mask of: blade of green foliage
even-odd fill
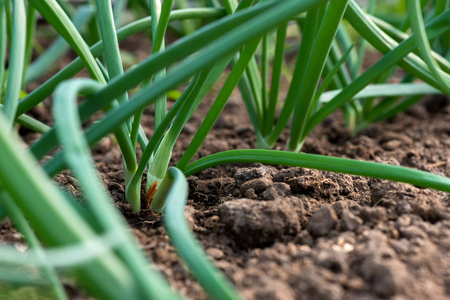
[[[107,83],[99,67],[85,42],[70,20],[55,0],[38,1],[32,0],[30,2],[46,19],[71,46],[80,56],[92,78],[102,83]],[[133,147],[131,142],[128,137],[128,130],[125,126],[125,123],[118,123],[119,126],[114,133],[121,149],[123,156],[127,178],[128,180],[136,170],[137,166]],[[110,34],[115,40],[115,29],[112,27]],[[113,42],[109,43],[108,40],[106,45],[114,49]],[[118,95],[114,98],[118,98],[125,93],[124,92]],[[106,7],[101,14],[108,14],[108,11],[105,12]],[[108,18],[104,18],[102,22],[107,22]],[[102,26],[102,32],[107,26]],[[109,106],[103,108],[106,110],[110,108]],[[112,107],[117,103],[111,103]]]
[[[294,69],[293,74],[285,101],[277,122],[271,134],[266,139],[268,146],[273,147],[280,135],[287,125],[294,110],[296,100],[300,95],[300,90],[305,76],[309,58],[311,55],[316,35],[316,29],[320,26],[319,19],[319,10],[313,8],[307,12],[302,29],[302,42],[298,51],[297,60]]]
[[[18,115],[22,114],[29,110],[41,102],[51,94],[59,83],[75,76],[84,66],[80,58],[77,58],[71,63],[43,84],[34,90],[19,103],[18,111]],[[173,11],[170,16],[170,21],[178,20],[186,18],[213,18],[223,16],[224,11],[220,9],[208,9],[189,9],[181,11]],[[146,30],[151,22],[151,17],[148,17],[129,24],[125,26],[117,31],[117,37],[119,42],[135,34]],[[93,56],[96,57],[100,56],[104,50],[103,43],[100,41],[90,48]]]
[[[173,0],[168,0],[163,2],[162,7],[159,0],[151,0],[150,2],[152,18],[152,46],[151,53],[154,54],[165,49],[165,35],[169,20],[170,12],[173,5]],[[155,105],[155,127],[159,126],[165,115],[167,110],[167,98],[164,93],[160,98],[156,100]],[[154,79],[155,81],[164,80],[166,73],[166,68],[161,70],[155,74]]]
[[[105,57],[109,79],[112,79],[123,74],[123,68],[119,48],[113,16],[112,10],[112,6],[111,1],[107,0],[96,0],[98,21],[100,30],[101,37],[104,47]],[[128,99],[127,95],[128,94],[124,93],[117,97],[120,103],[125,103]]]
[[[41,102],[52,93],[58,84],[64,80],[70,79],[78,73],[83,68],[83,64],[80,58],[78,58],[58,73],[45,83],[36,89],[26,97],[19,103],[18,111],[17,115],[20,115],[29,110]],[[169,19],[172,21],[188,18],[213,18],[223,16],[224,11],[220,9],[189,9],[181,11],[173,11]],[[118,40],[120,41],[132,35],[143,31],[148,28],[151,18],[146,18],[127,25],[118,31]],[[93,55],[97,56],[101,55],[103,48],[102,42],[99,42],[91,48]],[[146,137],[142,132],[138,137],[143,138]],[[140,141],[142,145],[148,144],[144,138],[144,142]],[[40,149],[44,152],[49,151],[44,149]],[[41,140],[45,143],[46,139]]]
[[[404,96],[416,95],[439,94],[443,93],[441,91],[431,86],[426,83],[406,83],[402,84],[401,83],[397,84],[375,84],[369,85],[356,94],[353,98],[358,99],[377,97]],[[343,90],[331,90],[323,93],[320,98],[320,102],[326,103],[330,101],[339,94]]]
[[[5,67],[5,61],[6,53],[7,41],[6,36],[7,38],[6,18],[5,9],[5,3],[4,1],[0,1],[0,102],[3,103],[3,89],[4,85]]]
[[[116,0],[114,3],[113,9],[114,21],[116,28],[120,28],[122,25],[122,21],[124,14],[125,16],[124,11],[126,10],[128,2],[128,0]]]
[[[339,70],[344,65],[352,51],[353,47],[353,44],[336,63],[330,70],[325,77],[324,77],[322,82],[315,95],[315,98],[313,102],[315,108],[316,107],[317,109],[317,106],[324,102],[326,102],[330,100],[330,99],[327,100],[324,96],[324,92],[329,86],[332,82]]]
[[[171,13],[171,9],[173,4],[173,0],[169,0],[163,2],[159,16],[156,19],[157,26],[152,25],[152,28],[154,37],[153,39],[155,43],[153,44],[152,45],[152,53],[163,49],[162,46],[163,46],[164,38],[168,24],[170,20]],[[152,15],[152,20],[154,20],[155,19]]]
[[[201,69],[211,65],[220,57],[236,49],[252,38],[261,34],[281,22],[289,19],[293,16],[309,7],[321,2],[321,0],[310,0],[299,2],[284,1],[280,3],[269,2],[268,4],[260,5],[250,10],[235,13],[199,30],[165,50],[144,61],[126,73],[120,79],[115,80],[96,96],[97,100],[87,107],[80,108],[82,116],[88,115],[110,102],[118,91],[127,90],[138,84],[143,78],[147,78],[159,70],[199,50],[204,49],[194,58],[187,61],[181,66],[173,69],[172,74],[177,73],[177,83],[182,81]],[[174,76],[167,76],[165,82],[170,82]]]
[[[46,260],[44,263],[39,257],[39,254],[33,250],[29,250],[24,253],[19,251],[12,245],[0,245],[0,251],[2,254],[0,257],[0,264],[13,266],[40,267],[44,267],[48,264],[60,270],[68,270],[77,266],[89,263],[97,258],[109,253],[114,248],[120,245],[123,241],[117,239],[114,231],[109,231],[104,234],[98,235],[94,238],[77,244],[55,247],[43,249]]]
[[[0,206],[0,220],[3,220],[6,216],[6,212],[2,206]]]
[[[88,71],[91,77],[102,83],[105,83],[101,72],[96,63],[94,58],[89,50],[89,48],[73,24],[56,1],[57,0],[29,0],[29,3],[35,7],[41,14],[52,26],[70,45],[77,53],[80,57]]]
[[[445,78],[442,74],[442,72],[434,59],[431,54],[431,47],[428,40],[422,16],[422,13],[419,0],[412,0],[407,2],[408,13],[411,23],[412,32],[416,42],[418,46],[419,51],[422,57],[428,66],[435,79],[440,82],[444,92],[450,95],[450,81],[449,77]]]
[[[373,123],[381,121],[387,119],[391,118],[406,110],[423,98],[423,95],[414,95],[408,97],[397,104],[394,103],[387,108],[383,107],[382,109],[378,109],[378,106],[373,110],[374,114],[368,115],[365,120],[359,123],[355,130],[355,134],[364,129]]]
[[[338,30],[336,37],[336,39],[339,44],[343,49],[347,49],[352,45],[354,45],[354,40],[351,36],[347,26],[345,23],[342,23]],[[351,70],[356,68],[357,60],[358,60],[357,53],[356,49],[354,47],[349,56],[348,61],[349,70],[350,69]]]
[[[14,120],[19,124],[36,132],[42,134],[50,130],[50,127],[47,125],[27,115],[24,114],[20,116]],[[0,104],[0,110],[2,110],[4,106]]]
[[[350,0],[349,8],[347,9],[345,17],[350,23],[371,45],[384,54],[385,54],[399,46],[398,44],[388,36],[373,23],[353,0]],[[406,40],[399,45],[405,44],[411,45],[410,51],[408,51],[409,55],[404,54],[404,58],[398,61],[398,65],[412,75],[424,81],[437,88],[442,90],[442,86],[430,73],[426,64],[416,55],[410,52],[416,48],[414,37]],[[447,12],[432,20],[426,27],[438,23],[443,31],[441,33],[449,30],[448,22],[444,22],[450,17],[450,9]],[[427,28],[427,35],[433,34],[434,33],[429,33]],[[444,77],[450,77],[448,74]]]
[[[67,43],[62,37],[58,37],[54,43],[42,54],[37,57],[29,67],[27,72],[25,81],[27,84],[39,78],[56,63],[56,61],[62,57],[66,53],[70,46]],[[84,5],[79,7],[73,19],[73,23],[76,28],[81,31],[82,27],[92,18],[94,12],[91,6]]]
[[[190,271],[203,287],[212,299],[223,300],[233,300],[242,299],[231,283],[226,278],[211,262],[190,230],[184,215],[184,210],[187,199],[188,188],[186,179],[181,171],[177,168],[171,167],[168,171],[170,185],[167,186],[167,190],[164,196],[167,197],[167,206],[165,210],[164,223],[165,227],[173,245],[181,257],[188,266]]]
[[[265,123],[265,127],[264,131],[266,135],[270,134],[273,128],[275,118],[276,108],[278,101],[280,86],[283,64],[285,52],[285,46],[287,34],[288,23],[287,22],[280,25],[277,30],[276,39],[275,52],[273,61],[271,81],[269,96],[269,100]]]
[[[201,72],[192,88],[188,90],[188,94],[182,96],[177,101],[183,100],[183,105],[169,128],[162,138],[161,142],[156,149],[151,149],[152,153],[148,162],[146,190],[156,182],[163,184],[165,175],[172,155],[172,150],[180,133],[190,116],[190,111],[196,109],[207,92],[208,91],[204,89],[212,74],[211,70],[206,70]],[[153,201],[151,208],[155,213],[160,213],[158,205],[164,206],[164,203],[159,204],[158,201]],[[146,159],[150,150],[145,149],[144,154]],[[220,75],[225,68],[226,64],[219,71],[217,75]],[[214,82],[218,77],[218,76],[214,78]],[[141,163],[146,162],[141,159]]]
[[[223,2],[223,6],[224,6],[227,12],[227,14],[233,14],[237,8],[238,4],[238,1],[236,0],[224,0]]]
[[[38,133],[44,133],[51,129],[50,128],[49,126],[34,118],[25,114],[23,114],[16,118],[15,122]],[[2,105],[4,104],[0,104],[0,111],[2,111],[4,106]]]
[[[366,40],[362,38],[359,43],[358,50],[356,57],[357,57],[356,63],[351,69],[352,77],[354,78],[360,75],[364,59],[368,44],[367,40]],[[374,0],[370,0],[368,6],[366,10],[368,15],[372,15],[374,13],[376,6],[376,1]]]
[[[239,59],[233,68],[212,106],[191,142],[178,162],[177,167],[184,168],[189,163],[212,128],[219,116],[232,93],[242,76],[257,48],[259,43],[259,38],[248,43],[241,53]]]
[[[24,66],[22,82],[22,89],[25,89],[26,85],[26,81],[25,80],[28,72],[28,68],[31,61],[34,44],[34,38],[36,29],[37,21],[37,13],[34,8],[30,4],[26,8],[26,32],[25,53]]]
[[[409,38],[409,35],[400,30],[388,23],[374,16],[370,16],[370,18],[376,25],[393,39],[397,42],[401,42]],[[450,62],[446,59],[434,51],[431,51],[432,55],[434,59],[438,62],[440,68],[444,71],[448,73],[450,73]],[[450,33],[447,30],[446,34]]]
[[[332,42],[329,54],[329,59],[332,63],[334,65],[338,64],[339,60],[343,57],[344,54],[342,54],[340,47],[337,41],[337,39],[336,39]],[[352,79],[351,75],[347,69],[344,65],[341,65],[341,66],[338,70],[336,78],[339,82],[339,83],[342,87],[347,85],[351,83]],[[346,49],[350,48],[354,44],[349,45],[342,46]]]
[[[108,81],[123,74],[123,69],[114,22],[111,3],[109,0],[96,0],[97,6],[97,12],[101,38],[105,49],[105,56],[107,67]],[[125,184],[127,184],[134,174],[137,168],[135,152],[135,146],[129,139],[129,130],[123,127],[127,125],[123,125],[115,134],[122,152],[125,166],[124,170],[125,180]],[[128,101],[128,94],[125,92],[116,96],[120,105]]]
[[[75,3],[72,4],[70,1],[60,0],[56,0],[56,1],[61,8],[69,18],[73,18],[74,14],[76,13],[76,9],[74,6]]]
[[[319,31],[314,43],[313,50],[309,59],[306,71],[307,76],[305,76],[301,86],[299,98],[296,103],[293,116],[291,133],[288,147],[292,150],[298,150],[303,143],[302,139],[311,109],[312,103],[317,86],[326,61],[327,56],[331,48],[332,43],[337,32],[338,27],[346,9],[348,1],[334,1],[330,2],[325,14],[323,22],[320,27]]]
[[[50,283],[48,281],[42,278],[41,274],[36,274],[35,269],[25,268],[19,269],[15,266],[12,267],[7,264],[7,265],[0,264],[0,282],[2,282],[2,287],[7,283],[11,284],[11,289],[17,289],[17,286],[25,285],[30,286],[30,285],[35,287],[40,286],[46,286]],[[2,288],[2,296],[5,296],[4,291]]]
[[[269,87],[268,89],[269,73],[269,50],[271,38],[270,32],[263,34],[261,42],[262,47],[261,52],[260,67],[261,71],[261,97],[263,112],[262,118],[267,122],[268,106],[268,93]],[[262,125],[263,135],[266,125],[263,121]]]
[[[117,127],[119,123],[124,121],[139,110],[152,103],[160,95],[174,88],[179,84],[200,70],[213,64],[220,58],[235,51],[248,40],[262,34],[265,31],[279,23],[287,20],[312,5],[320,2],[320,0],[314,1],[305,1],[300,3],[288,1],[276,4],[274,8],[272,1],[269,5],[260,5],[254,9],[260,12],[256,18],[248,19],[248,11],[239,12],[216,22],[215,26],[209,26],[186,38],[190,47],[183,52],[182,56],[189,54],[188,49],[195,50],[201,43],[205,43],[200,37],[210,36],[218,39],[212,48],[207,48],[194,57],[174,67],[164,81],[143,90],[134,96],[133,100],[108,114],[103,120],[95,124],[85,133],[90,144],[95,142]],[[136,84],[141,80],[150,76],[165,64],[181,55],[173,50],[184,43],[180,42],[168,48],[163,52],[158,53],[116,79],[112,80],[110,84],[101,91],[95,95],[95,101],[80,106],[80,113],[83,120],[94,112],[109,104],[117,93],[121,93]],[[31,149],[35,155],[45,153],[55,145],[54,134],[51,129],[47,134],[48,140],[32,145]],[[228,31],[229,27],[222,24],[229,25],[230,21],[234,26],[238,26],[241,22],[245,22],[244,26]],[[225,30],[225,34],[220,35],[221,30]],[[262,14],[260,8],[264,8]],[[268,6],[272,9],[267,10]]]
[[[353,100],[346,103],[342,106],[342,109],[346,126],[350,131],[354,130],[356,124],[360,118],[362,110],[361,103],[357,100]],[[333,79],[332,83],[335,88],[342,88],[350,84],[352,80],[350,74],[345,65],[341,65]],[[331,65],[336,65],[343,56],[341,52],[340,48],[336,39],[332,44],[330,51],[329,58],[326,63],[324,70],[331,71]],[[347,48],[351,47],[351,44],[349,45],[346,44],[341,47]],[[309,116],[314,112],[312,110]],[[315,104],[314,107],[318,107]]]
[[[12,26],[13,34],[11,39],[9,64],[8,68],[9,70],[5,94],[3,102],[4,106],[2,111],[8,122],[7,128],[11,129],[14,121],[21,89],[24,66],[25,54],[26,32],[26,18],[24,2],[23,0],[13,0],[13,24]]]
[[[398,96],[394,96],[384,97],[377,102],[376,103],[376,98],[371,98],[364,100],[364,104],[368,101],[370,101],[370,109],[364,111],[364,120],[367,121],[376,114],[379,113],[383,113],[383,111],[388,110],[394,105],[402,101],[403,101],[404,98],[400,95]],[[415,79],[414,77],[409,74],[406,74],[400,83],[401,84],[411,84]]]
[[[264,113],[264,107],[261,90],[262,88],[262,83],[260,74],[258,66],[255,58],[252,58],[246,71],[242,79],[245,83],[245,89],[248,90],[243,92],[243,97],[247,94],[251,97],[247,100],[245,97],[244,101],[252,101],[252,109],[254,112],[256,117],[257,127],[255,127],[255,130],[260,131],[263,125]]]
[[[442,176],[418,170],[392,165],[385,165],[378,163],[333,157],[310,154],[281,151],[271,150],[260,150],[247,149],[243,150],[233,150],[216,153],[200,159],[190,164],[182,170],[186,177],[204,169],[218,165],[227,163],[246,162],[272,164],[310,168],[321,170],[365,176],[396,181],[413,184],[418,186],[431,188],[447,192],[450,192],[450,179]]]
[[[195,32],[195,25],[193,22],[193,20],[186,19],[181,22],[182,23],[183,33],[184,35],[188,35]],[[180,9],[186,9],[191,6],[186,0],[175,0],[176,6]]]
[[[305,136],[316,126],[330,114],[338,108],[345,104],[346,102],[357,94],[361,90],[381,74],[404,58],[409,53],[415,49],[414,41],[411,37],[403,42],[387,54],[370,68],[346,87],[332,100],[324,105],[320,110],[313,114],[309,120]],[[450,17],[450,10],[446,13],[435,19],[429,24],[426,27],[427,33],[430,38],[435,37],[448,30],[447,21],[447,17]],[[431,83],[427,81],[427,83],[435,87],[434,80]]]
[[[168,56],[166,51],[150,57],[147,64],[143,63],[141,64],[141,68],[137,67],[129,71],[122,76],[120,81],[114,80],[115,84],[110,85],[111,88],[107,90],[110,94],[106,103],[101,103],[101,94],[96,96],[96,101],[92,102],[85,106],[81,105],[81,111],[82,121],[84,121],[94,112],[101,108],[107,107],[115,97],[118,90],[121,93],[132,87],[142,81],[152,76],[153,72],[144,72],[143,67],[151,68],[150,70],[157,68],[154,72],[159,71],[158,66],[164,67],[175,61],[178,56],[186,57],[190,54],[182,43],[178,43],[183,47],[171,47],[177,49],[176,51],[170,51]],[[31,150],[37,157],[41,157],[54,146],[56,142],[54,132],[50,131],[49,134],[43,136],[36,145],[31,145]],[[192,46],[198,47],[198,43],[204,39],[198,39],[194,34],[194,42],[189,44]],[[197,68],[188,75],[182,78],[187,78],[201,68],[197,66]],[[165,80],[162,84],[167,84],[171,81]],[[176,84],[167,89],[173,89],[176,85]],[[99,108],[97,108],[97,104],[101,104]],[[83,106],[87,111],[83,112]],[[159,95],[164,94],[163,90]],[[116,126],[119,123],[114,122]],[[128,86],[131,82],[132,86]],[[135,110],[132,114],[136,114]],[[141,94],[145,93],[143,90]],[[163,57],[162,54],[166,54]],[[137,103],[133,103],[134,106]],[[126,159],[129,156],[125,156]],[[181,81],[180,79],[177,83]]]

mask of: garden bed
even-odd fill
[[[171,11],[172,1],[164,2],[160,13],[159,1],[150,1],[153,21],[141,19],[117,31],[120,44],[116,44],[113,14],[99,7],[100,34],[106,48],[104,65],[95,61],[101,54],[100,44],[88,51],[79,33],[66,16],[48,7],[35,7],[58,30],[60,18],[69,30],[60,32],[78,54],[73,51],[63,57],[54,70],[36,71],[19,64],[33,47],[12,42],[11,51],[1,41],[9,70],[24,70],[39,77],[24,85],[21,73],[8,72],[0,135],[2,152],[0,218],[10,218],[23,235],[7,219],[0,222],[0,243],[3,250],[0,299],[65,299],[64,290],[70,299],[136,299],[178,299],[177,293],[190,299],[225,299],[241,299],[226,280],[208,266],[187,230],[181,231],[183,209],[188,225],[206,253],[245,299],[396,299],[446,299],[450,297],[450,194],[450,158],[450,97],[430,95],[450,91],[447,79],[450,66],[444,58],[430,51],[429,43],[445,52],[446,17],[450,14],[444,3],[427,13],[434,19],[425,26],[419,1],[407,5],[412,37],[379,19],[377,26],[354,1],[315,6],[315,0],[303,2],[263,3],[252,6],[253,1],[242,1],[234,14],[233,1],[225,1],[225,7]],[[203,21],[224,18],[174,42],[171,35],[164,41],[169,19],[198,18]],[[19,133],[44,169],[31,167],[38,164],[29,153],[22,152],[9,128],[19,128]],[[379,179],[329,172],[334,171],[385,178],[436,188],[441,191]],[[288,43],[290,24],[300,28],[302,43]],[[9,37],[23,36],[23,25],[15,15]],[[33,118],[17,120],[33,130],[13,126],[15,117],[24,113]],[[154,28],[151,45],[141,32],[151,24]],[[304,152],[323,156],[264,150],[233,150],[263,148]],[[256,161],[310,167],[329,171],[255,163]],[[358,30],[357,49],[353,49],[350,26]],[[366,161],[412,168],[444,176],[370,163]],[[400,61],[418,45],[420,55]],[[221,160],[250,162],[215,166]],[[80,54],[87,70],[83,70],[79,60],[64,68]],[[152,269],[156,268],[171,283],[172,289]],[[21,2],[14,2],[14,14],[22,12]],[[44,49],[52,41],[37,37]],[[96,180],[97,171],[110,197]],[[11,12],[0,4],[0,15]],[[155,263],[150,265],[138,247]],[[293,52],[300,53],[296,63],[291,57]],[[345,18],[350,25],[341,26],[340,19]],[[57,68],[64,70],[48,80]],[[52,185],[44,172],[55,178]],[[429,94],[416,104],[420,94]],[[189,189],[185,209],[186,183]],[[392,69],[399,62],[401,69]]]
[[[448,255],[450,248],[450,196],[445,193],[387,181],[299,168],[252,164],[228,166],[210,169],[189,178],[190,195],[186,213],[192,229],[216,265],[222,269],[247,299],[415,299],[447,299],[450,294],[450,262]],[[349,136],[339,118],[331,117],[308,138],[304,148],[305,152],[390,163],[419,169],[450,176],[449,150],[450,146],[450,100],[445,97],[433,97],[389,121],[374,125],[356,137]],[[159,217],[146,212],[138,216],[131,212],[131,207],[124,202],[122,187],[117,186],[113,169],[107,176],[108,186],[116,195],[118,205],[132,226],[144,249],[174,285],[193,299],[205,298],[176,256],[164,231]],[[254,147],[252,128],[247,120],[241,103],[237,100],[230,103],[200,152],[200,156],[228,149]],[[179,145],[176,151],[183,151],[192,132],[185,132],[185,145]]]
[[[450,262],[448,255],[450,248],[450,196],[445,193],[387,181],[306,169],[256,164],[235,164],[211,168],[188,178],[190,190],[186,216],[193,231],[214,262],[231,280],[247,299],[447,299],[450,294]],[[388,121],[373,125],[356,137],[349,136],[341,121],[342,117],[335,114],[322,124],[306,139],[304,152],[365,160],[416,168],[446,176],[450,176],[450,161],[448,157],[450,145],[450,102],[448,97],[437,96],[426,99],[406,112]],[[145,210],[140,214],[134,213],[124,197],[123,175],[120,151],[111,138],[106,138],[94,149],[96,162],[106,186],[139,240],[142,247],[175,288],[192,299],[207,299],[204,293],[179,260],[162,225],[161,217]],[[253,148],[255,144],[252,128],[237,92],[229,102],[198,154],[198,158],[223,150]],[[173,155],[175,162],[186,148],[208,105],[204,104],[183,131]],[[20,237],[6,221],[2,225],[0,239],[4,241],[19,241]],[[75,179],[64,172],[56,179],[77,194]],[[153,123],[152,111],[148,111],[143,121],[144,125]],[[74,298],[83,298],[83,293],[75,289]]]

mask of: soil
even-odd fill
[[[230,164],[209,169],[188,178],[189,197],[185,215],[194,233],[216,266],[224,272],[246,299],[271,300],[312,299],[316,300],[361,299],[365,300],[386,299],[450,299],[450,194],[395,182],[307,169],[257,164]],[[339,111],[328,118],[309,135],[303,148],[304,152],[372,161],[415,168],[450,177],[450,98],[441,96],[427,98],[407,111],[387,121],[375,124],[354,137],[347,132]],[[141,214],[134,213],[124,197],[124,179],[120,151],[110,137],[102,140],[94,149],[94,155],[100,174],[116,205],[130,225],[141,246],[158,268],[181,294],[196,300],[208,299],[201,288],[189,274],[188,270],[178,258],[163,227],[162,217],[144,210]],[[224,150],[254,148],[256,144],[252,127],[238,93],[235,93],[194,159]],[[211,99],[202,104],[182,133],[173,153],[173,163],[179,159],[202,120],[211,103]],[[0,223],[0,242],[21,243],[21,235],[14,230],[9,221]],[[76,194],[76,180],[66,171],[55,178]],[[142,121],[147,134],[152,135],[152,109],[147,109]],[[83,292],[68,284],[73,299],[87,299]],[[286,131],[276,148],[282,149],[288,138]],[[29,140],[37,136],[23,129],[19,132]],[[36,109],[33,114],[43,116],[46,107]]]
[[[388,181],[307,169],[257,164],[232,164],[209,169],[188,178],[190,190],[186,216],[193,231],[213,261],[237,287],[246,299],[288,300],[298,299],[447,299],[450,295],[450,195],[437,191]],[[304,146],[304,152],[374,161],[416,168],[446,176],[450,176],[450,99],[445,97],[432,97],[390,120],[372,126],[354,138],[347,133],[339,113],[334,114],[311,133]],[[122,212],[145,251],[175,288],[192,299],[207,299],[201,288],[189,274],[187,269],[179,260],[163,227],[161,217],[146,211],[136,215],[124,198],[123,176],[120,152],[110,138],[105,138],[93,151],[101,175],[116,205]],[[250,148],[255,146],[253,130],[237,93],[232,98],[197,155],[201,157],[224,150]],[[201,121],[201,117],[208,108],[205,103],[183,131],[174,151],[174,163],[180,157]],[[8,222],[3,222],[0,229],[0,241],[19,243],[21,238]],[[56,180],[76,193],[76,181],[66,172],[57,176]],[[149,108],[143,120],[148,135],[152,133],[152,112]],[[73,298],[84,299],[83,292],[75,291]],[[280,149],[287,137],[287,133],[280,141]]]
[[[290,168],[257,164],[223,166],[206,170],[188,178],[190,190],[186,216],[195,234],[214,262],[230,279],[247,299],[448,299],[450,295],[450,194],[394,182],[300,168]],[[355,138],[348,134],[338,113],[330,117],[309,136],[304,147],[305,152],[381,162],[420,169],[446,176],[450,176],[450,98],[434,97],[427,99],[406,112],[388,121],[373,125]],[[123,188],[119,188],[113,172],[106,175],[106,180],[115,193],[118,204],[148,254],[175,287],[193,299],[207,299],[176,255],[162,226],[160,217],[145,213],[137,216],[123,199]],[[255,147],[253,131],[237,94],[230,102],[200,151],[198,157],[229,149]],[[199,120],[194,117],[194,122],[183,132],[174,154],[175,161],[187,146]],[[285,145],[286,135],[279,145]],[[117,152],[117,161],[120,166],[120,157]]]

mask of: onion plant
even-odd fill
[[[237,162],[256,162],[313,168],[399,181],[450,192],[450,179],[441,176],[407,168],[346,159],[299,153],[307,135],[328,116],[338,109],[342,109],[349,129],[356,133],[376,121],[392,116],[413,104],[422,94],[450,94],[450,67],[445,52],[434,52],[432,47],[442,40],[444,45],[450,29],[448,1],[437,0],[435,8],[423,17],[419,0],[409,0],[404,22],[393,24],[375,16],[374,0],[366,12],[353,0],[280,0],[249,0],[197,1],[195,7],[186,1],[130,1],[129,5],[139,19],[123,26],[126,1],[97,0],[79,7],[62,0],[22,0],[0,1],[0,83],[6,78],[5,92],[1,84],[0,146],[3,156],[0,171],[0,213],[8,215],[25,237],[31,248],[28,258],[8,247],[1,248],[6,258],[0,258],[0,266],[9,272],[15,265],[37,270],[43,275],[37,279],[11,275],[11,282],[50,284],[59,300],[65,298],[59,269],[70,270],[93,295],[103,299],[180,299],[156,270],[147,267],[150,263],[138,249],[98,178],[89,149],[106,136],[113,133],[122,153],[126,199],[137,213],[147,208],[156,213],[166,212],[164,221],[174,246],[209,295],[215,299],[241,299],[232,285],[208,260],[188,229],[182,213],[187,195],[186,176],[219,164]],[[236,87],[240,91],[254,128],[258,149],[225,151],[191,162]],[[204,120],[175,168],[168,169],[173,148],[182,130],[205,97],[224,73],[226,79]],[[151,33],[151,47],[148,57],[124,72],[118,43],[140,32]],[[37,60],[29,61],[36,27],[37,12],[59,33],[58,39]],[[49,179],[65,169],[70,169],[79,182],[87,205],[81,205]],[[24,96],[23,87],[35,81],[70,47],[79,57]],[[52,95],[54,124],[50,127],[25,114]],[[14,132],[14,122],[43,134],[26,150]],[[155,103],[155,130],[152,136],[146,136],[141,126],[143,110]],[[362,70],[362,57],[369,46],[381,52],[384,57],[366,70]],[[270,150],[290,123],[290,138],[285,151]],[[408,72],[401,84],[390,83],[389,79],[397,66]],[[302,41],[298,47],[288,44],[288,31],[297,29]],[[181,89],[181,95],[168,110],[167,94],[174,89]],[[165,38],[168,30],[182,35],[176,42],[166,45]],[[287,50],[298,52],[293,67],[285,60]],[[141,197],[141,180],[146,171],[146,197]],[[286,98],[281,97],[283,79],[289,80]],[[84,128],[83,123],[99,113],[103,116]],[[84,68],[91,78],[74,78]],[[352,29],[360,39],[357,46],[350,33]],[[9,53],[8,70],[4,70],[6,53]],[[73,258],[63,261],[62,256],[70,253]],[[182,21],[178,28],[174,21]]]

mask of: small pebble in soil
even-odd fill
[[[399,201],[398,201],[395,209],[397,214],[399,215],[408,214],[411,212],[411,205],[407,202],[409,201],[401,200]]]
[[[360,212],[359,217],[365,222],[372,223],[370,224],[375,225],[380,222],[386,220],[387,216],[386,215],[386,209],[382,207],[363,207]]]
[[[224,252],[221,250],[217,248],[211,247],[206,250],[206,253],[211,257],[218,260],[222,259],[224,256]]]
[[[387,150],[388,151],[392,151],[401,147],[402,145],[402,141],[398,140],[391,140],[386,142],[381,145],[383,149]]]
[[[391,297],[401,292],[406,288],[408,279],[408,273],[404,264],[398,260],[383,260],[378,257],[366,259],[362,265],[360,271],[362,276],[370,285],[371,290],[380,297],[386,298]]]
[[[259,178],[248,181],[243,184],[242,185],[240,189],[241,193],[244,194],[249,189],[253,189],[254,192],[258,194],[266,190],[268,186],[272,184],[272,180],[268,178],[262,177],[263,178]]]
[[[274,175],[273,180],[276,182],[286,182],[290,179],[303,175],[303,170],[302,168],[294,167],[293,168],[289,168],[281,171]]]
[[[237,244],[250,247],[263,247],[271,244],[288,236],[295,236],[298,232],[300,228],[299,220],[294,208],[289,202],[283,201],[273,201],[265,202],[255,201],[248,199],[241,199],[239,200],[229,201],[222,204],[218,207],[220,222],[224,224],[228,233],[235,237]]]
[[[312,235],[317,237],[326,235],[335,228],[338,222],[338,219],[336,214],[329,204],[324,204],[320,209],[315,212],[309,221],[307,227],[308,232]]]
[[[430,222],[434,223],[447,218],[450,218],[450,214],[448,209],[443,205],[441,200],[435,198],[425,197],[419,197],[416,201],[412,203],[411,207],[413,213],[419,216],[423,219]]]
[[[406,267],[403,262],[398,259],[396,253],[389,243],[388,237],[379,231],[375,230],[369,230],[362,233],[363,240],[359,244],[355,254],[356,258],[354,264],[362,278],[367,282],[372,292],[380,297],[385,298],[392,297],[404,291],[410,284],[409,274]]]
[[[309,295],[304,299],[330,300],[343,300],[344,290],[340,284],[333,283],[325,279],[321,270],[313,269],[308,269],[310,270],[305,270],[301,276],[298,288],[302,291],[302,294]]]
[[[316,257],[316,264],[320,266],[324,267],[328,269],[334,273],[347,273],[348,269],[347,257],[346,257],[345,253],[336,251],[332,249],[322,249]]]
[[[273,168],[271,167],[261,166],[263,167],[253,168],[241,168],[236,171],[233,176],[238,186],[240,186],[245,182],[258,178],[265,178],[272,179],[272,175],[277,171]]]
[[[269,186],[262,194],[263,198],[266,200],[273,200],[286,196],[290,191],[290,186],[287,184],[283,182],[276,182]]]
[[[363,221],[358,217],[348,210],[343,210],[341,216],[341,226],[343,230],[347,230],[355,232],[363,223]]]
[[[250,199],[257,199],[258,197],[258,195],[256,194],[254,189],[252,188],[248,188],[243,194],[244,197]]]

